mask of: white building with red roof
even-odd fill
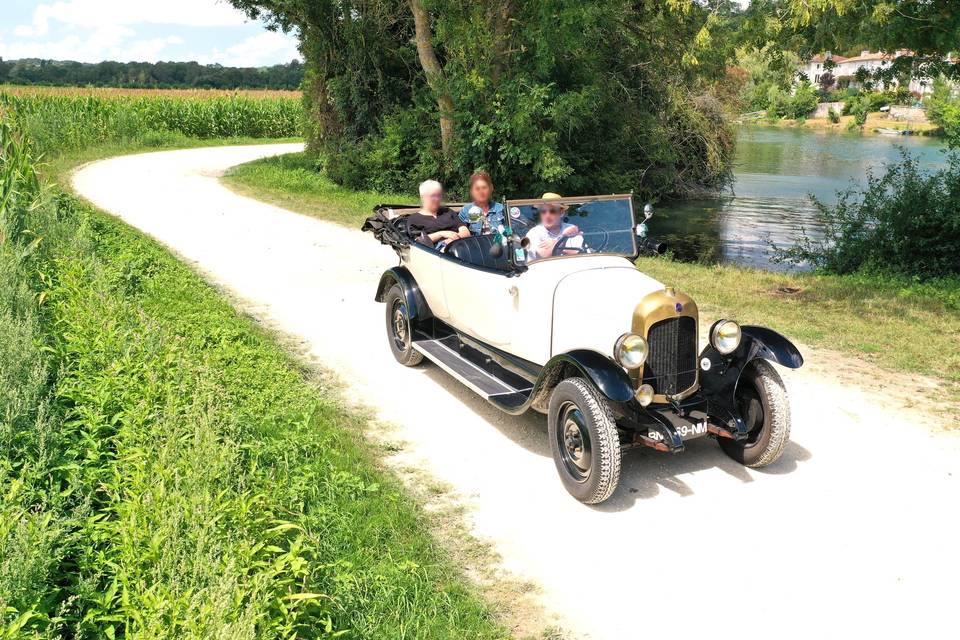
[[[835,55],[829,52],[815,56],[802,65],[798,71],[806,76],[809,81],[815,84],[820,84],[823,76],[827,73],[832,74],[835,83],[841,86],[859,87],[860,83],[855,77],[862,68],[865,72],[872,73],[889,67],[896,58],[906,55],[913,55],[910,50],[899,50],[893,53],[862,51],[859,56],[847,57]],[[909,85],[909,90],[922,96],[932,92],[932,82],[925,78],[911,78]],[[832,67],[828,62],[832,62]]]

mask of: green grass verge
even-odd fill
[[[319,385],[268,335],[164,249],[132,228],[56,189],[41,188],[28,161],[15,166],[15,135],[0,155],[1,184],[0,205],[0,637],[255,638],[500,638],[508,635],[428,531],[428,520],[361,437],[364,419],[339,405],[335,391]],[[60,179],[75,155],[51,165]]]
[[[659,259],[641,259],[638,266],[655,277],[693,295],[707,315],[732,317],[742,322],[764,324],[807,343],[860,356],[897,372],[922,373],[952,384],[960,383],[960,280],[921,284],[906,280],[868,276],[788,275],[731,266],[710,266]],[[224,179],[231,187],[243,193],[303,213],[357,228],[376,203],[397,200],[411,201],[411,197],[351,191],[338,186],[317,172],[306,154],[294,154],[258,161],[232,169]]]
[[[383,203],[415,203],[419,199],[411,195],[387,194],[370,191],[356,191],[339,186],[317,171],[315,163],[304,153],[297,153],[257,161],[233,168],[224,176],[224,181],[237,192],[295,211],[350,227],[359,228],[365,219],[371,215],[373,206]]]
[[[694,297],[707,314],[717,317],[730,316],[744,323],[764,324],[809,344],[857,355],[893,371],[924,374],[954,386],[960,382],[960,282],[950,281],[921,285],[909,280],[870,276],[839,276],[804,274],[784,274],[726,266],[706,266],[644,257],[638,263],[641,269],[660,280],[681,288]]]

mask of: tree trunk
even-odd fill
[[[487,20],[492,38],[494,55],[491,66],[491,80],[495,86],[499,84],[500,77],[508,67],[512,53],[509,49],[511,36],[513,31],[516,9],[514,0],[502,0],[497,3],[490,3],[487,12]]]
[[[445,85],[443,71],[435,52],[431,40],[432,34],[428,15],[420,0],[407,0],[414,18],[415,30],[415,38],[419,59],[429,85],[436,95],[440,115],[441,147],[445,157],[450,158],[454,129],[453,115],[454,111],[454,103],[452,97]]]

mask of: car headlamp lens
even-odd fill
[[[654,398],[655,392],[654,388],[648,384],[642,384],[637,390],[635,397],[641,406],[645,407],[651,404]]]
[[[646,340],[641,336],[629,333],[622,336],[617,342],[614,350],[615,358],[620,365],[631,370],[639,368],[645,363],[648,352],[648,346]]]
[[[728,355],[737,349],[741,340],[741,328],[736,322],[725,320],[721,320],[715,324],[711,333],[711,343],[717,351],[724,355]]]

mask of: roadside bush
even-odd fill
[[[827,115],[828,119],[831,123],[836,124],[840,122],[841,116],[835,109],[831,107],[828,111]]]
[[[882,176],[870,175],[863,190],[849,190],[839,193],[836,205],[827,205],[813,198],[824,225],[823,239],[804,236],[793,249],[775,248],[776,260],[792,263],[807,262],[827,272],[841,274],[863,271],[911,276],[923,279],[954,277],[960,274],[960,176],[960,154],[952,155],[946,168],[930,173],[921,170],[917,159],[903,152],[901,163],[890,165]]]

